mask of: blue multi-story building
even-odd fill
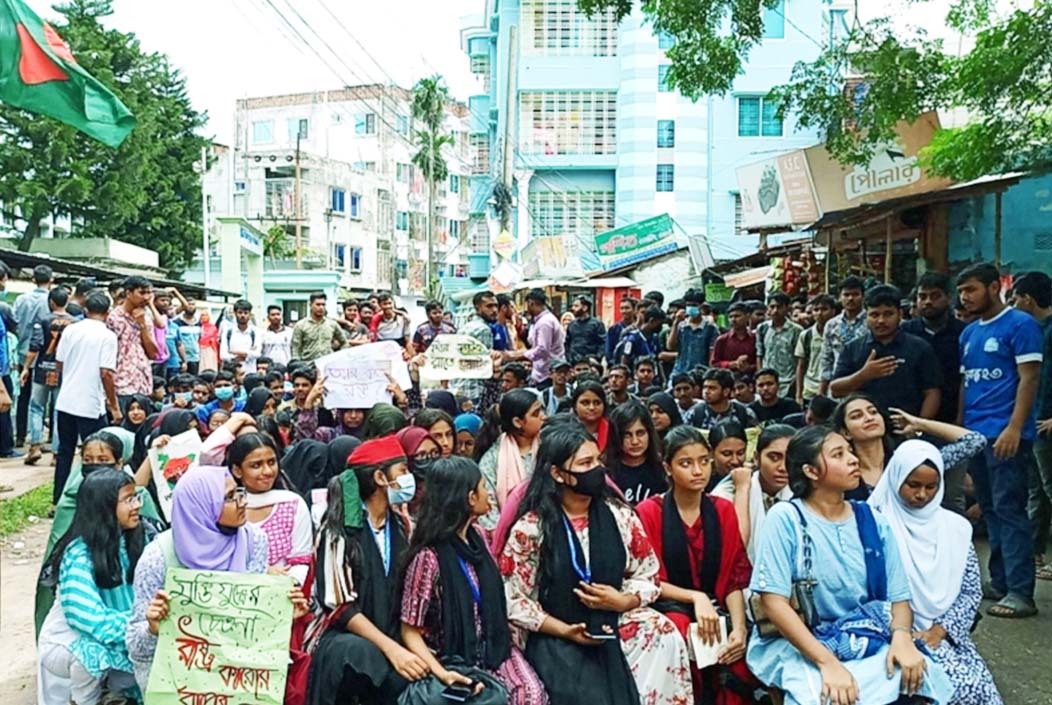
[[[462,44],[482,89],[469,99],[471,140],[477,151],[473,180],[471,238],[479,275],[490,248],[490,234],[497,231],[488,208],[495,182],[507,182],[506,160],[510,156],[515,207],[509,228],[520,248],[539,235],[567,235],[570,241],[587,242],[597,233],[668,212],[688,235],[707,237],[717,258],[722,255],[714,241],[739,233],[735,169],[770,154],[816,143],[816,134],[798,131],[792,120],[780,121],[764,95],[774,86],[787,82],[795,62],[815,59],[827,42],[838,10],[827,0],[784,0],[765,12],[765,40],[752,50],[744,71],[728,94],[692,101],[669,89],[666,82],[672,37],[658,34],[638,9],[618,24],[611,15],[590,18],[578,9],[576,0],[478,0],[485,5],[482,19],[462,30]]]

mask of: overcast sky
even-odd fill
[[[468,57],[460,50],[460,31],[465,16],[481,16],[486,0],[232,0],[114,0],[115,13],[108,21],[112,27],[136,33],[146,50],[164,52],[186,77],[190,96],[197,108],[208,111],[210,136],[225,144],[231,141],[235,100],[242,97],[268,95],[332,88],[353,84],[393,81],[408,88],[418,79],[438,72],[444,76],[455,98],[465,100],[478,89],[469,69]],[[859,0],[861,14],[890,13],[900,21],[926,27],[932,34],[947,34],[943,19],[950,0]],[[46,19],[54,15],[50,5],[61,0],[27,0]],[[286,25],[277,11],[296,27],[302,38]],[[947,49],[956,49],[956,39],[950,39]],[[338,58],[329,53],[325,43],[338,53]],[[308,47],[312,46],[323,55],[321,59]]]

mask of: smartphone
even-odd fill
[[[476,685],[474,682],[468,685],[460,684],[456,684],[448,686],[440,693],[442,697],[455,702],[465,702],[470,698],[474,696]]]
[[[594,640],[613,640],[618,638],[618,634],[616,632],[612,633],[601,632],[597,634],[587,633],[588,637]]]

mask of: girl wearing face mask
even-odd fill
[[[442,455],[439,444],[425,429],[411,425],[399,431],[395,434],[408,460],[408,465],[415,482],[415,496],[401,508],[410,516],[415,517],[423,497],[431,467]]]
[[[156,648],[160,623],[169,616],[169,595],[163,590],[168,568],[255,573],[265,573],[268,566],[268,547],[266,535],[257,527],[247,523],[246,492],[223,468],[203,466],[188,471],[180,479],[173,492],[172,528],[158,536],[144,551],[135,572],[133,613],[126,635],[129,656],[134,664],[136,680],[141,690],[145,693]],[[294,585],[289,594],[295,620],[308,613],[307,602],[300,587]]]
[[[268,565],[273,571],[288,574],[301,586],[306,586],[306,581],[314,555],[312,524],[309,510],[304,500],[296,493],[285,489],[274,441],[266,434],[250,432],[236,438],[227,450],[226,459],[231,473],[240,486],[246,490],[246,515],[248,523],[261,529],[268,539]]]
[[[308,702],[312,705],[332,705],[353,700],[393,704],[408,682],[422,678],[429,672],[425,662],[399,643],[398,571],[406,556],[410,526],[394,508],[413,496],[413,477],[400,443],[392,435],[360,444],[345,461],[346,469],[329,482],[327,507],[318,542],[316,607],[306,644],[313,654]]]
[[[726,420],[718,423],[709,432],[708,441],[713,451],[713,473],[706,491],[711,493],[720,481],[731,475],[732,471],[745,465],[747,446],[747,436],[745,430],[737,421]]]
[[[474,678],[483,681],[475,686],[477,694],[489,679],[489,687],[504,686],[509,705],[548,705],[545,688],[519,649],[512,645],[504,587],[499,570],[475,524],[489,509],[491,500],[487,484],[474,461],[458,457],[439,460],[431,467],[429,492],[425,495],[413,535],[403,585],[401,608],[401,637],[408,648],[422,661],[434,681],[420,685],[432,693],[452,685],[470,685]],[[452,669],[451,662],[473,669],[472,678]]]
[[[911,592],[910,603],[914,613],[914,636],[926,644],[934,660],[945,669],[954,688],[953,705],[1001,705],[1002,699],[990,673],[971,638],[971,632],[982,597],[980,569],[972,541],[972,528],[966,518],[940,507],[944,492],[942,455],[932,444],[919,440],[907,440],[897,448],[868,502],[886,518],[899,548]]]
[[[695,702],[725,705],[746,705],[747,700],[738,695],[739,688],[726,687],[729,681],[735,681],[748,692],[759,686],[749,673],[744,661],[747,632],[744,590],[749,584],[751,566],[744,549],[733,504],[725,499],[708,496],[705,492],[712,466],[711,451],[701,432],[690,426],[680,426],[669,433],[664,456],[664,468],[668,475],[670,490],[663,495],[654,496],[637,506],[637,511],[660,563],[661,609],[676,625],[682,635],[688,639],[690,629],[698,632],[704,643],[713,644],[720,640],[719,612],[730,617],[726,642],[718,655],[718,664],[700,670],[693,668]]]
[[[526,389],[515,389],[503,395],[499,404],[500,421],[502,432],[497,441],[481,458],[478,464],[494,498],[490,513],[480,521],[480,525],[488,531],[494,528],[510,493],[519,485],[529,479],[537,449],[540,430],[546,417],[541,401],[533,391]]]
[[[742,539],[747,549],[751,561],[755,556],[755,548],[768,511],[777,502],[792,499],[792,491],[788,486],[788,475],[785,462],[786,450],[790,438],[797,432],[793,427],[781,424],[774,424],[763,428],[757,443],[754,466],[744,466],[731,471],[729,475],[719,482],[710,495],[732,501],[736,510]]]
[[[105,683],[113,693],[134,686],[133,666],[128,654],[124,636],[132,610],[133,595],[132,580],[146,540],[139,518],[140,501],[133,479],[122,471],[102,468],[85,478],[79,493],[80,501],[71,526],[58,543],[50,560],[56,599],[43,624],[39,642],[40,690],[42,704],[95,705],[100,702]]]
[[[499,561],[504,577],[511,623],[528,632],[526,656],[543,681],[553,705],[593,703],[597,705],[680,704],[693,701],[685,643],[670,620],[648,606],[658,598],[658,560],[635,513],[607,483],[596,440],[575,420],[560,420],[547,426],[542,434],[535,470]]]

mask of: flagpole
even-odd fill
[[[201,153],[202,157],[201,175],[202,221],[203,251],[204,293],[204,298],[207,302],[210,276],[209,237],[208,226],[208,210],[207,195],[205,187],[205,180],[207,169],[207,147],[202,147]]]

